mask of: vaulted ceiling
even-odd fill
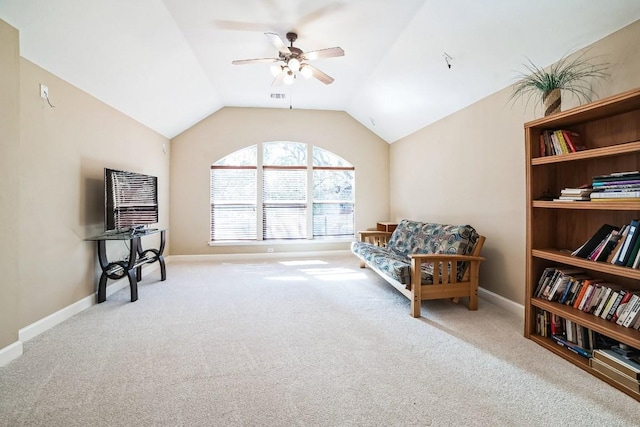
[[[588,45],[640,18],[639,0],[535,0],[97,0],[0,0],[0,18],[20,30],[20,55],[170,139],[224,106],[344,110],[389,144],[512,83],[528,58],[538,65],[549,65],[565,54]],[[277,58],[277,50],[263,33],[275,32],[283,38],[288,31],[297,31],[298,39],[293,45],[305,51],[341,46],[346,56],[313,60],[312,65],[336,79],[328,86],[315,79],[296,78],[292,85],[272,86],[271,64],[232,65],[232,59]]]

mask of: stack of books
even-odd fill
[[[615,201],[640,200],[640,171],[633,171],[631,172],[623,172],[597,176],[593,178],[592,184],[593,190],[590,194],[591,201]]]
[[[584,185],[579,187],[574,188],[570,187],[564,188],[561,192],[560,196],[553,201],[590,201],[590,194],[594,191],[590,185]]]
[[[541,156],[548,156],[566,154],[584,150],[587,148],[582,141],[580,135],[576,132],[560,129],[562,130],[547,130],[542,132],[540,136],[540,150]]]
[[[640,354],[636,349],[627,351],[623,348],[614,346],[610,349],[597,349],[593,351],[592,357],[589,361],[590,366],[597,371],[621,385],[640,394],[640,363],[638,358]]]

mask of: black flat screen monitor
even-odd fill
[[[105,168],[105,231],[124,231],[142,227],[151,224],[158,223],[158,202],[157,177],[138,173]]]

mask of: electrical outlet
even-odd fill
[[[274,249],[272,248],[267,248],[267,252],[269,253],[273,253],[274,251]]]
[[[48,99],[48,87],[42,84],[40,84],[40,94],[41,98],[46,99]]]

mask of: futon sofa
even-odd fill
[[[420,317],[421,301],[425,300],[449,298],[457,302],[460,297],[467,297],[469,310],[477,310],[477,297],[479,265],[485,259],[479,256],[485,240],[471,225],[451,225],[421,222],[403,219],[393,232],[375,231],[359,231],[359,241],[351,243],[351,251],[361,260],[360,267],[368,266],[397,289],[411,301],[411,316]]]

